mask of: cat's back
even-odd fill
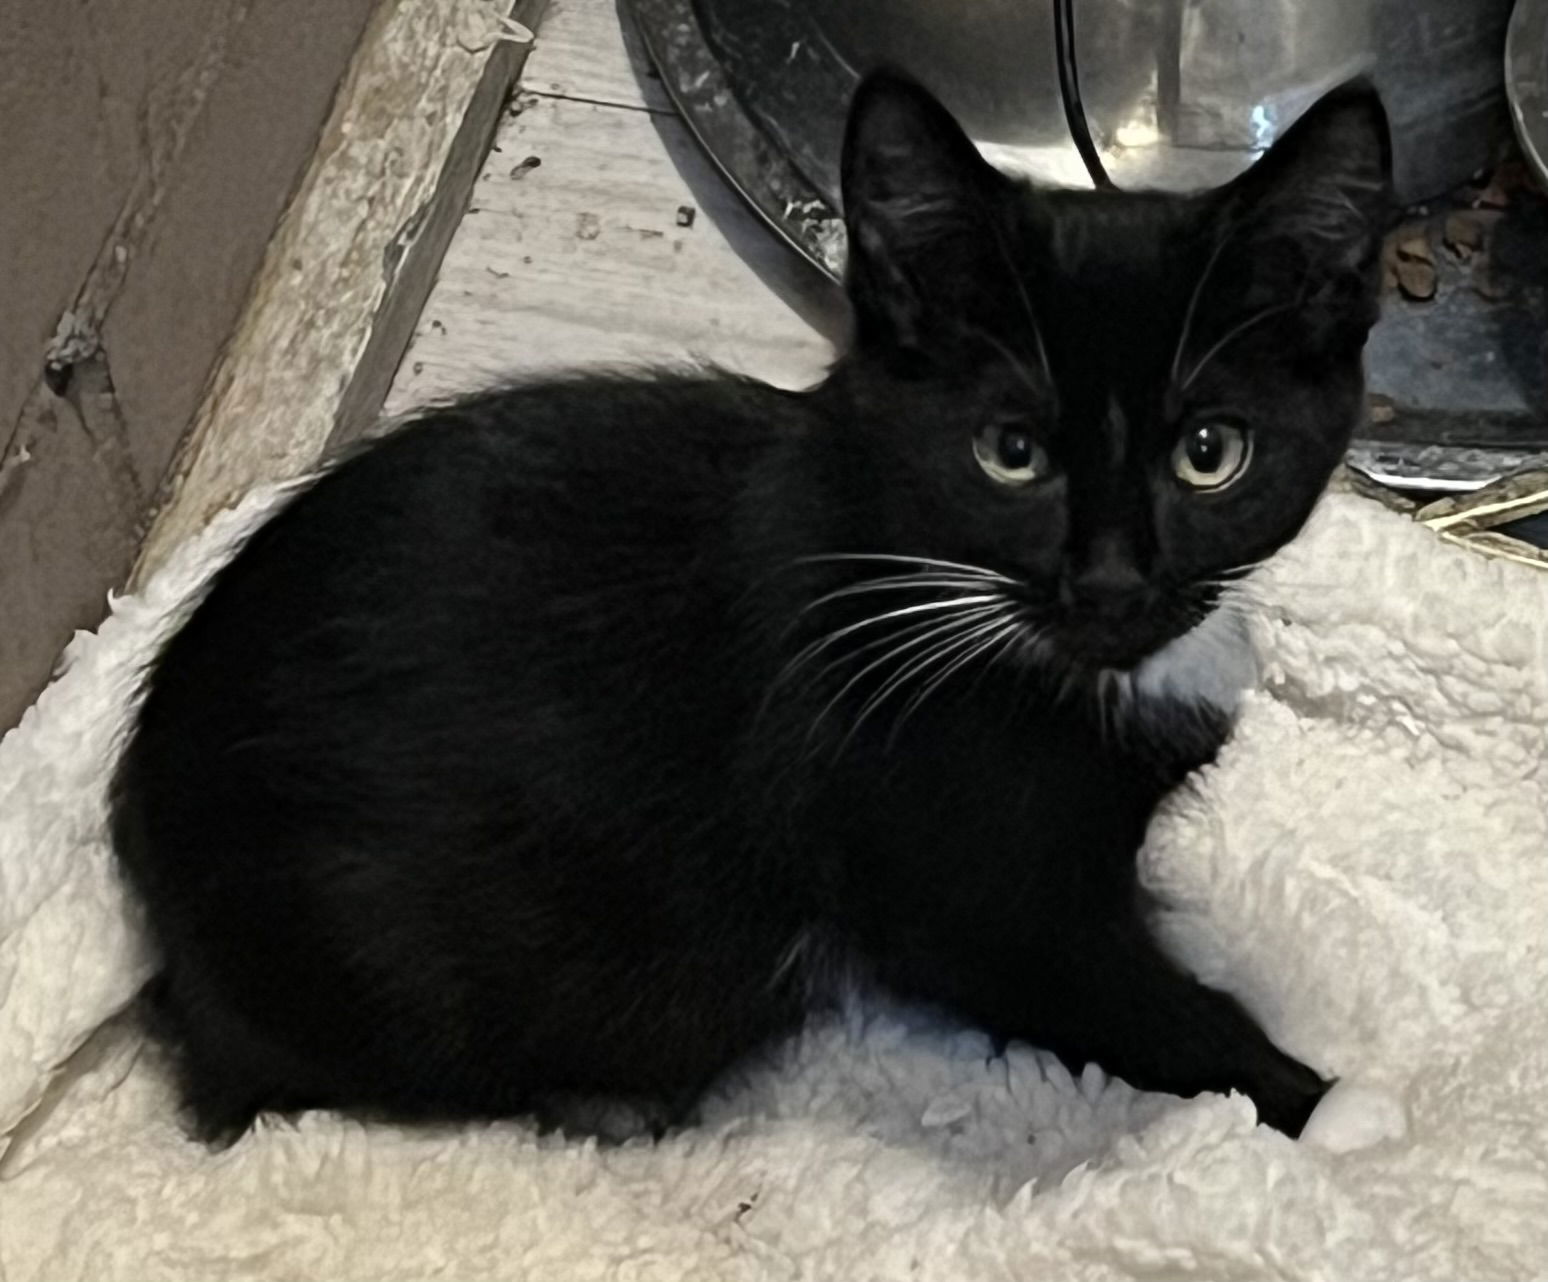
[[[114,783],[112,826],[118,861],[141,898],[163,966],[163,1019],[182,1051],[186,1095],[207,1134],[239,1131],[257,1107],[328,1103],[487,1117],[525,1108],[532,1089],[680,1090],[765,1033],[768,1015],[736,994],[762,985],[796,926],[756,887],[716,898],[722,916],[744,914],[750,925],[662,965],[653,941],[694,938],[707,869],[751,830],[735,803],[730,748],[761,688],[746,679],[736,602],[748,585],[736,530],[739,499],[787,434],[801,430],[800,401],[732,380],[583,381],[496,393],[435,411],[337,465],[263,524],[214,581],[153,668]],[[671,1003],[688,988],[713,994],[710,1011]],[[599,994],[579,1010],[570,993]],[[749,949],[762,960],[740,977]]]
[[[748,381],[722,377],[633,379],[590,376],[487,393],[429,410],[346,458],[270,522],[225,577],[246,572],[275,545],[328,549],[331,555],[314,571],[353,580],[357,560],[379,564],[395,557],[405,571],[434,566],[419,585],[429,590],[466,574],[486,578],[514,565],[529,573],[561,561],[571,579],[606,555],[648,554],[653,546],[689,544],[729,519],[742,491],[773,449],[804,430],[809,414],[800,398]]]
[[[736,550],[724,545],[741,495],[778,444],[801,430],[805,415],[796,399],[757,384],[718,378],[633,380],[591,377],[489,393],[431,410],[342,460],[272,514],[224,568],[166,653],[162,672],[201,655],[225,670],[266,652],[292,654],[310,644],[344,652],[352,641],[414,654],[434,635],[481,652],[480,638],[509,650],[546,618],[570,622],[580,610],[631,610],[654,591],[714,592],[713,563],[699,553],[714,546],[729,562]]]
[[[492,393],[436,410],[346,459],[278,510],[219,574],[153,669],[125,760],[122,793],[162,800],[201,789],[200,805],[177,801],[178,813],[257,812],[278,797],[346,812],[358,797],[379,795],[404,808],[478,807],[510,788],[512,774],[540,761],[536,783],[573,804],[580,778],[630,780],[649,796],[653,763],[702,756],[742,713],[743,696],[712,671],[737,653],[734,611],[750,572],[735,547],[738,498],[782,439],[803,429],[799,401],[760,385],[715,378],[634,381],[590,378]]]

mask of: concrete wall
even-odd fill
[[[13,723],[48,678],[53,659],[74,630],[100,621],[108,590],[123,582],[157,490],[240,309],[286,202],[311,155],[323,121],[367,22],[382,0],[145,0],[107,4],[74,0],[0,0],[0,730]]]

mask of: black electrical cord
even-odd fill
[[[1080,92],[1075,50],[1074,15],[1074,0],[1053,0],[1056,58],[1060,89],[1068,129],[1094,186],[1100,190],[1116,190],[1116,186],[1106,172],[1088,126]]]

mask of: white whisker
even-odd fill
[[[999,605],[973,607],[953,617],[945,626],[937,616],[888,633],[880,638],[848,650],[819,669],[812,679],[819,680],[829,673],[864,654],[886,645],[915,636],[928,629],[946,630],[951,626],[975,622],[1002,612]]]
[[[1272,557],[1266,556],[1255,560],[1228,567],[1217,572],[1215,578],[1220,579],[1237,576],[1244,576],[1266,564]]]
[[[1001,621],[998,628],[987,639],[972,647],[951,661],[944,669],[929,680],[903,707],[889,737],[889,745],[894,740],[905,722],[929,697],[938,688],[954,674],[993,646],[1003,646],[1008,634],[1013,634],[1021,629],[1020,621]]]
[[[891,677],[865,701],[839,747],[840,754],[855,736],[869,717],[898,689],[913,677],[957,653],[961,647],[972,644],[988,630],[995,629],[1002,625],[1003,620],[995,618],[978,624],[960,635],[949,638],[937,644],[921,656],[917,656]]]
[[[889,645],[939,625],[939,616],[932,616],[903,627],[887,630],[877,638],[848,648],[813,673],[808,684],[820,681],[826,674],[851,661],[882,646]],[[824,637],[806,647],[781,671],[774,684],[774,688],[791,678],[818,655]],[[970,614],[987,613],[996,607],[980,606],[969,612]]]
[[[1234,224],[1217,241],[1195,286],[1186,309],[1172,363],[1171,378],[1173,386],[1177,384],[1186,345],[1191,335],[1191,329],[1202,293],[1225,247],[1237,230]]]
[[[870,673],[935,638],[956,631],[969,621],[957,616],[908,641],[890,648],[879,658],[868,663],[846,681],[816,716],[808,733],[808,741],[815,734],[823,721],[851,690]]]
[[[1195,366],[1178,390],[1184,392],[1188,389],[1214,357],[1233,340],[1249,329],[1266,319],[1293,309],[1300,305],[1298,301],[1279,304],[1263,309],[1233,327],[1208,350]]]
[[[1013,584],[1015,580],[1006,575],[985,567],[941,559],[898,554],[866,553],[836,553],[807,556],[797,559],[796,564],[843,562],[881,562],[886,563],[935,566],[965,572],[971,575],[1000,583]]]
[[[926,573],[911,575],[901,575],[869,580],[838,589],[814,600],[800,611],[802,616],[822,606],[839,600],[875,592],[907,590],[920,591],[939,588],[965,588],[982,590],[987,581],[980,576],[950,575],[943,573]]]
[[[1109,740],[1115,725],[1115,710],[1120,697],[1120,681],[1117,673],[1109,669],[1097,671],[1095,685],[1097,728],[1100,741],[1106,744]]]
[[[770,688],[770,696],[797,671],[833,645],[860,630],[899,618],[922,614],[936,615],[958,609],[970,618],[999,609],[1003,599],[996,594],[983,594],[977,596],[924,603],[867,617],[816,639],[803,648],[776,676]],[[880,641],[894,641],[921,628],[935,626],[938,618],[929,618],[918,624],[888,632]],[[873,644],[862,649],[874,648]]]
[[[1007,346],[982,327],[972,326],[972,333],[984,340],[1009,362],[1020,379],[1033,392],[1043,396],[1048,389],[1039,384],[1022,362]],[[1047,356],[1041,353],[1041,341],[1039,337],[1039,346],[1045,371],[1047,367]]]

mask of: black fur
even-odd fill
[[[1241,181],[1196,197],[1038,192],[989,170],[942,108],[909,81],[883,73],[859,91],[844,165],[857,342],[823,385],[802,395],[719,374],[576,378],[491,392],[436,410],[335,466],[252,534],[158,659],[114,784],[113,838],[164,964],[156,1001],[200,1133],[230,1139],[260,1111],[326,1106],[401,1117],[486,1117],[533,1111],[555,1096],[627,1097],[673,1117],[739,1057],[798,1026],[834,971],[855,968],[886,987],[1160,1090],[1244,1090],[1271,1125],[1298,1132],[1325,1084],[1276,1049],[1235,1002],[1186,976],[1156,949],[1143,919],[1135,856],[1157,802],[1224,739],[1226,716],[1209,706],[1136,696],[1105,717],[1095,692],[1208,616],[1224,582],[1295,534],[1344,448],[1362,402],[1361,347],[1373,316],[1388,159],[1381,106],[1360,86],[1331,96]],[[1178,434],[1217,421],[1251,434],[1251,467],[1221,492],[1190,490],[1172,467]],[[1034,440],[1047,462],[1029,485],[993,480],[974,453],[982,439],[1014,460]]]

